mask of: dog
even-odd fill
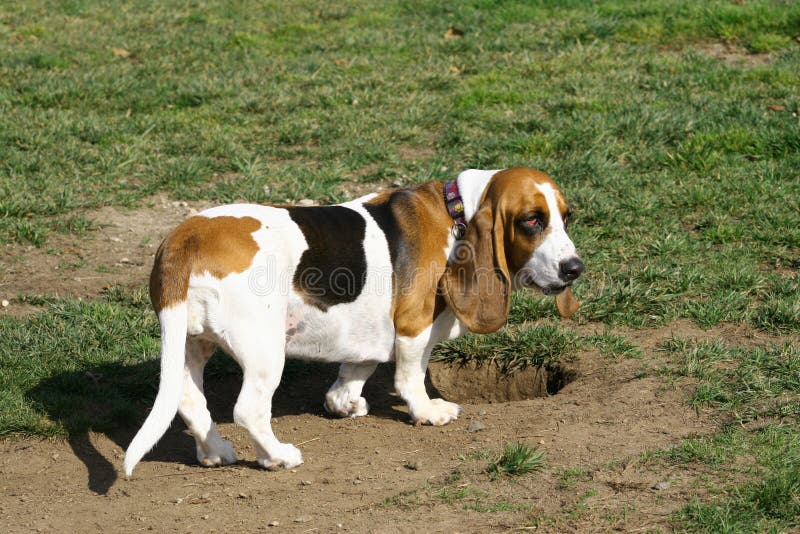
[[[415,187],[374,193],[339,205],[306,207],[237,204],[214,207],[186,220],[167,236],[156,253],[148,290],[162,330],[160,384],[153,408],[125,453],[124,468],[126,478],[165,432],[178,412],[195,438],[198,462],[205,466],[220,466],[238,461],[231,443],[221,437],[207,408],[203,390],[203,368],[217,346],[233,357],[243,370],[243,382],[233,413],[234,421],[247,429],[255,444],[258,464],[267,469],[292,468],[303,462],[299,448],[279,441],[270,426],[272,397],[280,380],[286,356],[341,363],[337,379],[326,394],[325,410],[340,417],[366,416],[369,405],[361,395],[364,384],[380,362],[395,361],[395,389],[407,404],[410,417],[415,424],[445,425],[459,417],[459,405],[429,396],[423,384],[431,351],[438,342],[471,333],[494,333],[506,323],[512,290],[531,288],[556,297],[559,314],[568,318],[579,306],[569,287],[585,269],[566,230],[571,211],[553,180],[543,172],[521,167],[502,170],[466,170],[453,181],[427,183]]]

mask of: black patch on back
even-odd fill
[[[366,228],[366,222],[362,216],[351,209],[339,206],[323,206],[319,207],[292,207],[286,208],[291,218],[300,228],[309,247],[303,254],[293,278],[293,284],[296,291],[302,295],[306,303],[325,311],[331,306],[355,301],[361,293],[366,282],[367,264],[363,244]]]

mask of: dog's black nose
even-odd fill
[[[563,261],[559,264],[560,273],[560,277],[568,281],[572,281],[579,277],[584,270],[585,267],[582,261],[577,256],[570,259]]]

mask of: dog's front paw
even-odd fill
[[[364,397],[359,397],[353,400],[346,398],[341,398],[334,394],[330,393],[326,396],[324,407],[328,413],[341,417],[359,417],[367,415],[369,409],[369,405]]]
[[[458,418],[461,408],[458,404],[453,403],[440,399],[432,399],[420,409],[412,409],[411,416],[415,424],[428,424],[436,426],[440,426],[445,425]]]
[[[237,458],[232,443],[227,440],[222,440],[217,446],[207,452],[202,446],[197,445],[197,455],[198,461],[202,466],[209,467],[215,467],[225,465],[229,465],[237,462]]]
[[[268,470],[289,469],[293,468],[303,463],[302,454],[298,448],[290,444],[282,443],[269,450],[270,458],[259,458],[258,462],[260,466]]]

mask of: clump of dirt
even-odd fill
[[[526,400],[554,395],[577,377],[577,370],[560,365],[542,366],[530,366],[507,373],[499,363],[493,361],[482,364],[472,362],[462,365],[435,363],[429,364],[429,373],[431,384],[447,399],[461,403],[493,403]]]

